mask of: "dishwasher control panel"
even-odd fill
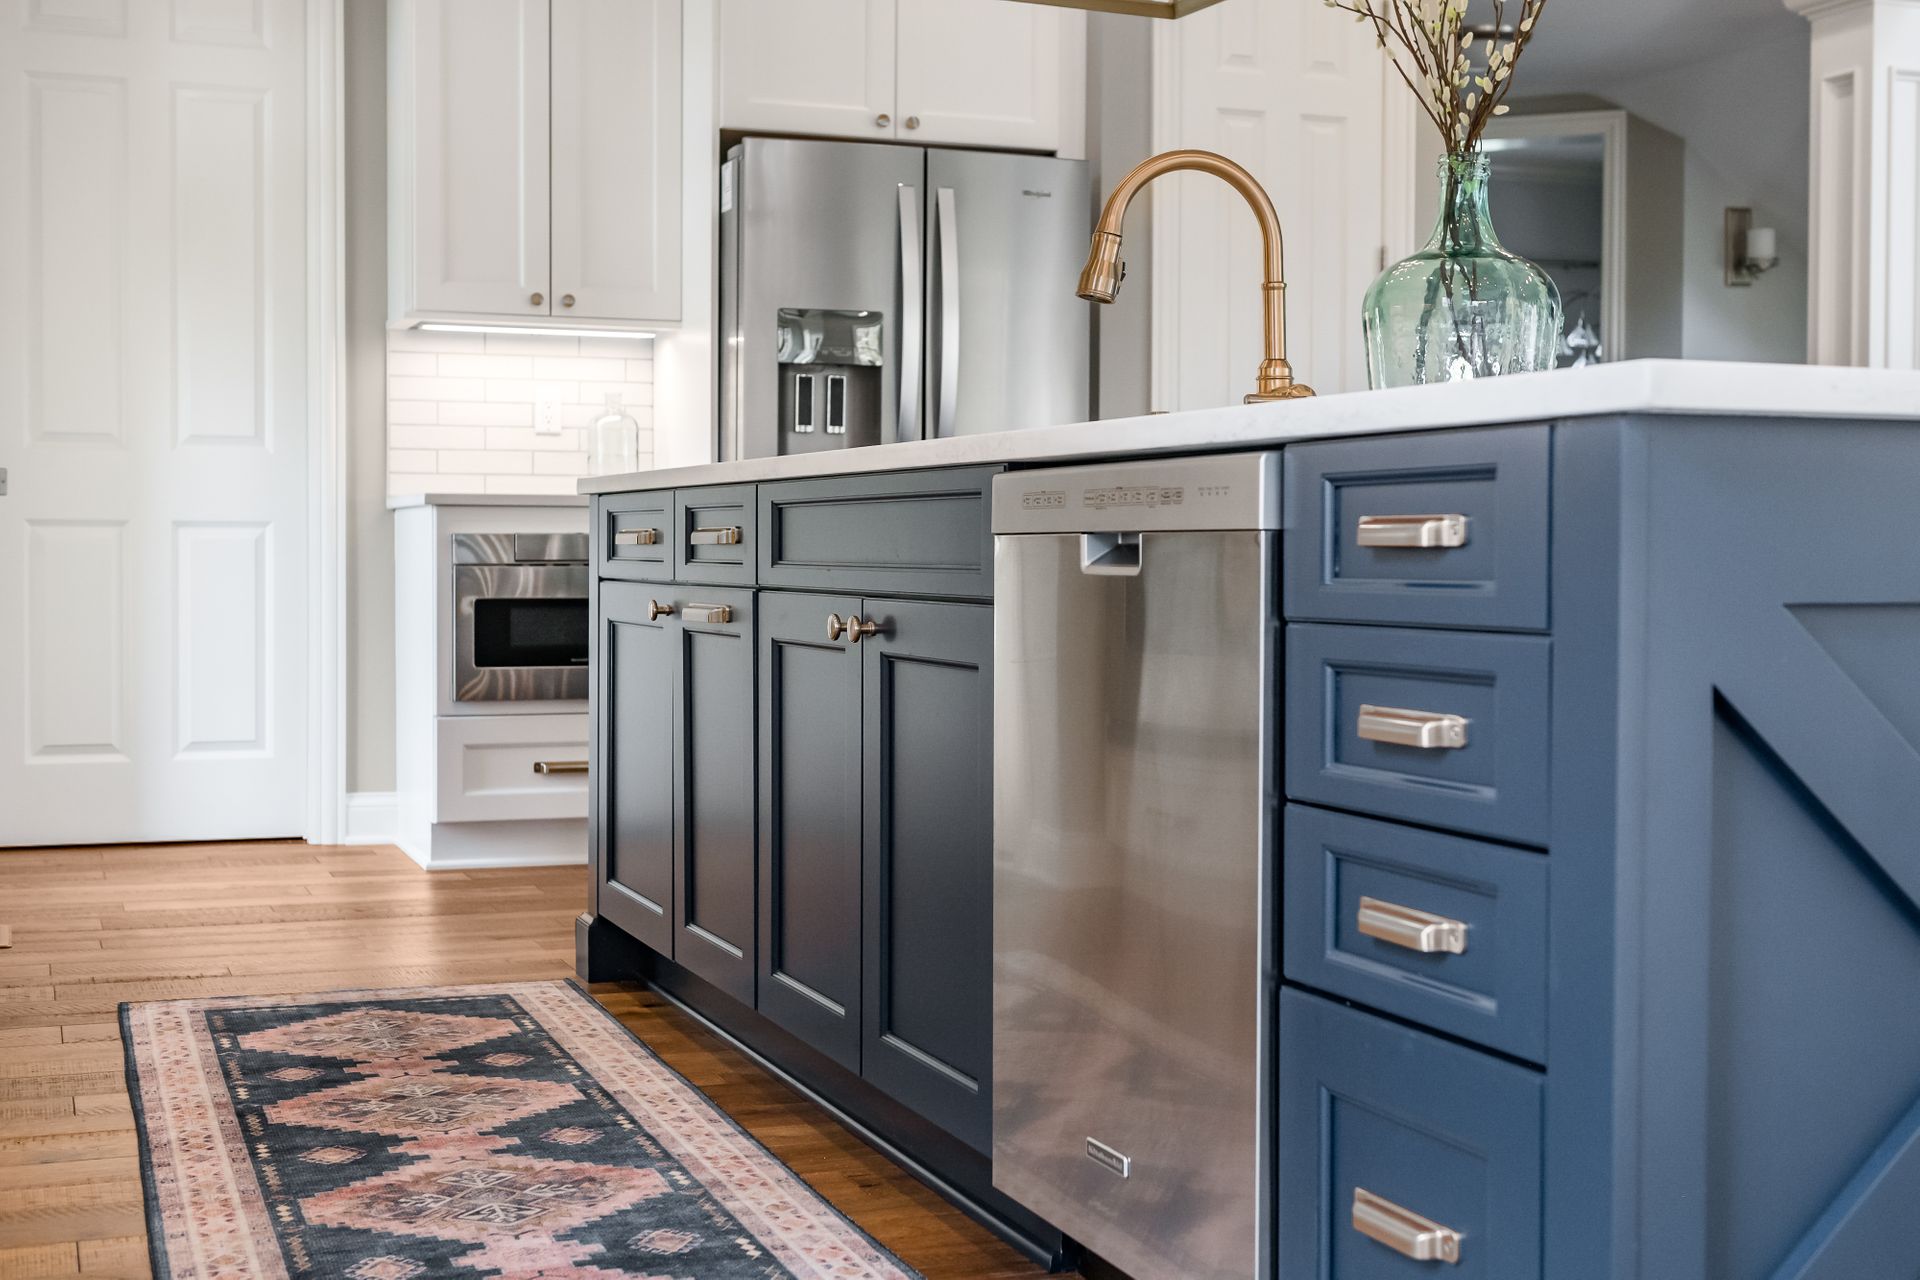
[[[994,479],[992,528],[996,534],[1234,530],[1278,530],[1281,518],[1280,451],[1143,460],[1007,472]]]

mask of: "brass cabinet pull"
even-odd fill
[[[883,633],[884,629],[882,625],[871,620],[862,620],[857,615],[848,619],[845,625],[845,629],[850,642],[857,645],[863,638],[869,638]]]
[[[713,624],[726,624],[733,621],[732,606],[690,603],[682,608],[682,617],[686,622]]]
[[[570,308],[574,306],[576,300],[573,294],[569,293],[563,295],[561,300],[563,307]]]
[[[543,305],[545,301],[543,293],[539,292],[535,292],[531,294],[530,301],[531,305],[538,307]]]
[[[830,613],[827,622],[827,634],[830,641],[839,641],[847,631],[847,625],[837,613]]]
[[[1461,921],[1362,895],[1358,904],[1356,926],[1361,934],[1414,951],[1427,954],[1438,953],[1464,954],[1467,949],[1468,925]]]
[[[651,621],[673,614],[674,610],[673,605],[664,605],[657,601],[649,599],[648,618]]]
[[[1405,548],[1454,548],[1466,545],[1468,533],[1468,517],[1462,514],[1437,514],[1433,515],[1391,515],[1362,517],[1358,523],[1357,544],[1364,547]]]
[[[743,530],[738,526],[726,526],[724,527],[697,527],[690,532],[688,540],[691,545],[709,545],[728,546],[741,544]]]
[[[1462,1238],[1459,1232],[1356,1186],[1351,1209],[1351,1224],[1356,1231],[1413,1260],[1459,1264]]]
[[[1468,745],[1468,719],[1457,715],[1362,704],[1358,710],[1357,733],[1362,740],[1427,749],[1460,749]]]
[[[876,127],[884,128],[890,126],[891,122],[891,116],[887,113],[880,113],[876,115],[874,123]]]
[[[921,122],[918,116],[914,115],[909,115],[904,122],[906,128],[910,130],[917,130],[920,126]]]
[[[589,771],[589,762],[582,760],[568,760],[566,761],[542,761],[534,763],[533,772],[539,775],[583,774]]]
[[[617,530],[614,534],[613,541],[615,546],[649,546],[656,545],[659,539],[658,530],[653,528],[630,528]]]

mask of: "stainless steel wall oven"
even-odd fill
[[[588,692],[588,540],[585,534],[506,534],[454,534],[453,598],[454,616],[453,692],[456,703],[475,704],[586,699]]]

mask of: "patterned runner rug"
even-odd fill
[[[561,981],[252,998],[234,997],[123,1005],[120,1012],[141,1151],[154,1270],[161,1280],[244,1277],[404,1280],[447,1277],[872,1280],[905,1280],[916,1275],[849,1222],[654,1055],[582,990]]]

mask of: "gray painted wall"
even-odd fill
[[[393,520],[385,505],[385,374],[386,262],[386,0],[345,0],[345,269],[347,484],[347,787],[350,792],[391,792],[395,786]]]

